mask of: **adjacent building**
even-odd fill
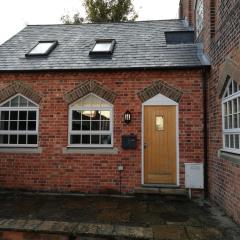
[[[211,61],[211,69],[206,79],[207,109],[207,119],[208,131],[204,134],[208,135],[207,153],[208,159],[206,180],[208,179],[209,192],[210,198],[216,202],[225,209],[227,213],[240,223],[240,146],[239,142],[240,126],[240,33],[240,0],[180,0],[180,17],[188,20],[195,30],[196,43],[202,43],[205,53]]]

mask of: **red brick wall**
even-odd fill
[[[40,106],[40,145],[44,151],[40,154],[16,154],[0,153],[0,184],[1,188],[53,191],[103,192],[109,190],[119,191],[119,176],[116,168],[118,164],[123,164],[125,169],[122,174],[122,184],[124,192],[130,192],[141,184],[141,103],[137,95],[138,91],[151,84],[154,80],[161,79],[179,88],[184,92],[180,104],[180,147],[181,185],[184,186],[184,162],[203,162],[203,135],[202,86],[202,74],[200,70],[179,70],[151,71],[85,72],[66,73],[62,72],[0,74],[0,88],[5,87],[14,80],[20,80],[32,86],[34,90],[43,96]],[[93,79],[114,91],[117,95],[114,105],[114,147],[119,148],[119,153],[115,155],[63,154],[61,149],[67,146],[68,128],[68,105],[63,99],[63,95],[80,83],[90,79]],[[137,134],[138,146],[136,150],[121,150],[121,135],[131,133]],[[133,121],[127,126],[122,122],[123,113],[129,109],[133,114]]]
[[[218,150],[222,148],[222,143],[221,100],[218,96],[217,89],[220,77],[220,70],[227,56],[231,57],[240,64],[239,54],[240,28],[240,23],[239,19],[240,15],[240,4],[239,0],[210,0],[208,1],[204,1],[204,26],[203,31],[198,40],[198,41],[203,42],[205,51],[212,63],[212,68],[207,80],[208,84],[208,110],[209,150],[208,154],[209,158],[209,186],[210,198],[216,202],[225,209],[227,213],[240,223],[240,163],[237,164],[225,159],[220,159],[218,156]]]

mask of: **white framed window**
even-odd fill
[[[240,87],[234,80],[230,79],[229,80],[226,89],[223,95],[222,102],[222,118],[223,140],[223,149],[226,151],[240,154]]]
[[[29,99],[20,94],[17,94],[4,102],[0,104],[0,147],[38,147],[38,124],[39,106],[35,103]]]
[[[196,37],[197,35],[198,37],[201,32],[203,28],[204,20],[204,9],[203,0],[197,0],[196,7]]]
[[[113,147],[113,105],[105,100],[92,93],[78,100],[69,106],[69,130],[68,145],[71,147],[92,147],[90,148]]]

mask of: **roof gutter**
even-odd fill
[[[124,71],[146,70],[177,70],[196,69],[208,69],[212,66],[208,65],[201,65],[199,66],[174,66],[154,67],[133,67],[113,68],[102,68],[82,69],[36,69],[16,70],[0,70],[0,73],[16,73],[35,72],[77,72],[102,71],[106,71],[104,72],[111,71]]]

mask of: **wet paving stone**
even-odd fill
[[[82,240],[82,237],[108,239],[136,239],[183,240],[240,240],[240,229],[237,227],[228,219],[228,225],[223,222],[222,218],[216,218],[217,214],[212,212],[213,207],[187,200],[183,201],[183,198],[173,197],[122,197],[90,196],[70,196],[58,195],[54,196],[33,194],[0,194],[0,233],[4,231],[31,231],[49,233],[54,234],[61,233],[71,237],[74,232],[76,238]]]

